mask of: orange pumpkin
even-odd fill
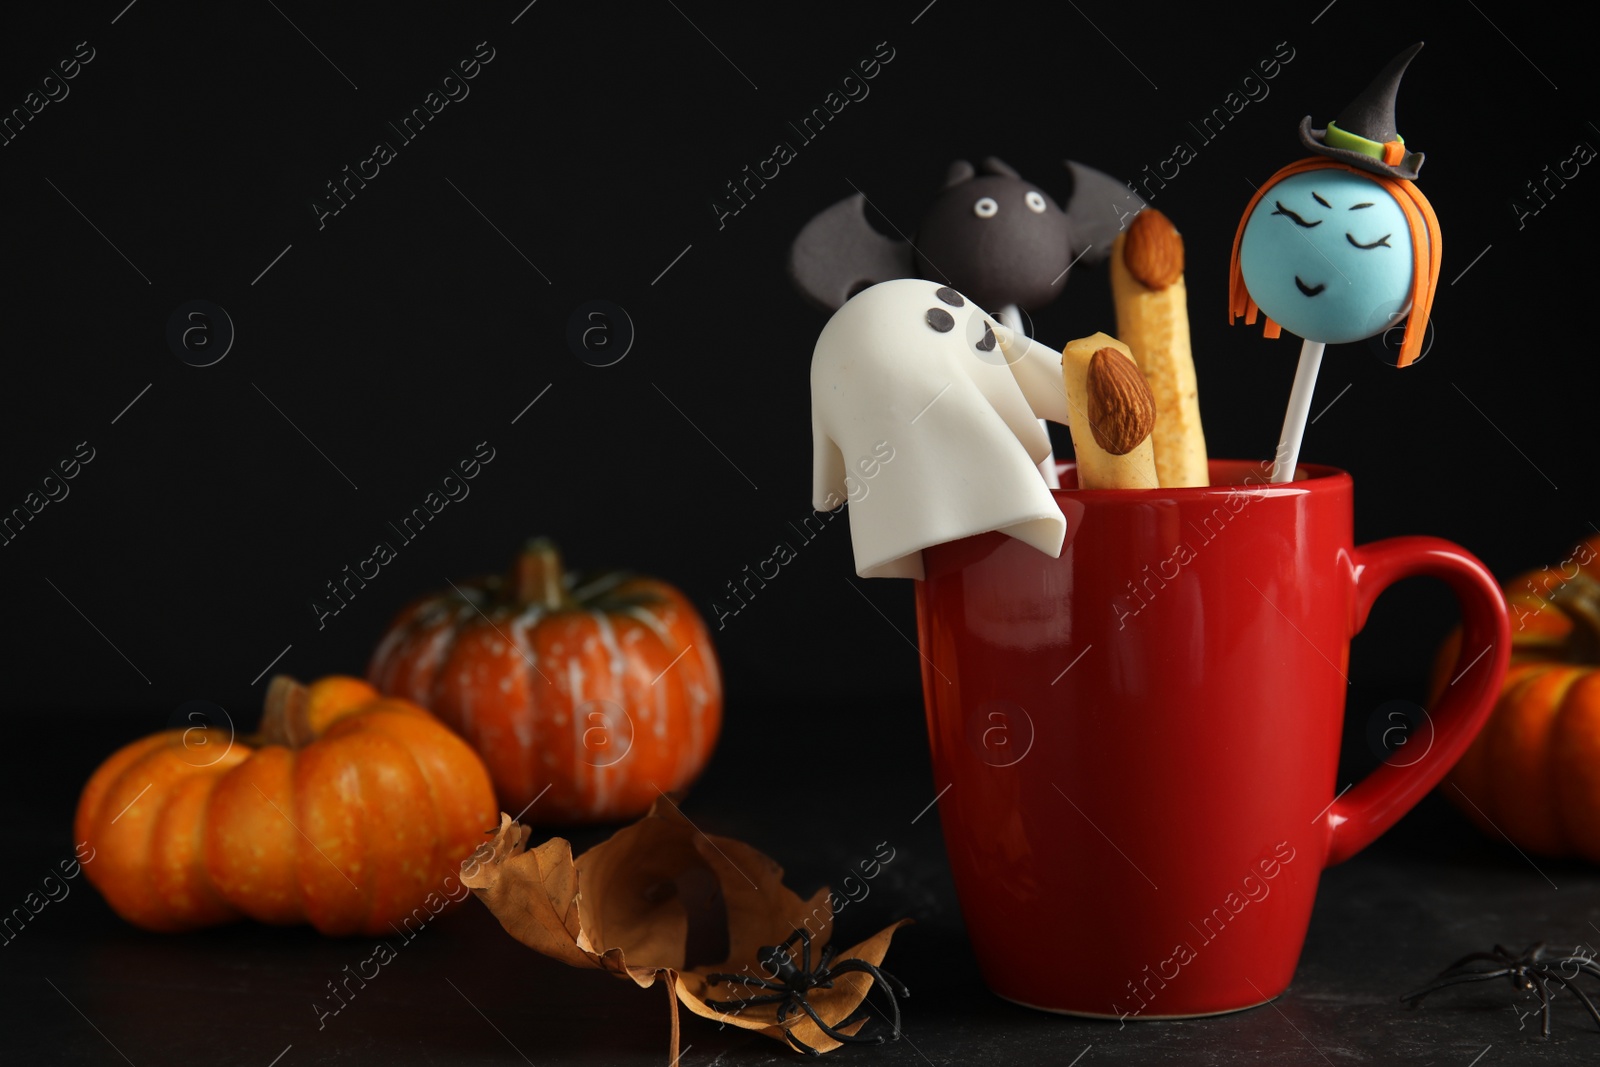
[[[424,917],[463,897],[446,886],[494,823],[497,810],[488,773],[473,751],[425,710],[404,701],[383,698],[361,679],[329,676],[308,687],[279,676],[270,684],[260,734],[246,741],[217,726],[165,731],[124,746],[97,769],[81,793],[74,838],[94,846],[95,862],[83,868],[116,913],[135,925],[159,932],[188,930],[247,917],[273,924],[309,923],[326,935],[384,934],[425,904]]]
[[[1580,856],[1600,864],[1600,535],[1583,541],[1562,564],[1519,576],[1504,588],[1512,620],[1512,654],[1497,707],[1475,741],[1452,771],[1446,793],[1485,831],[1497,837],[1502,833],[1526,852],[1555,857]],[[1435,696],[1448,686],[1460,639],[1458,631],[1441,651]]]
[[[528,543],[509,577],[488,577],[418,601],[400,613],[375,653],[367,675],[382,691],[421,703],[464,736],[486,760],[503,808],[526,823],[618,820],[642,815],[660,794],[684,787],[696,778],[711,755],[721,724],[722,688],[717,660],[705,623],[682,593],[664,582],[617,571],[578,578],[565,573],[554,545],[543,539]]]

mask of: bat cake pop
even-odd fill
[[[880,235],[866,220],[866,196],[858,192],[817,214],[798,234],[791,247],[789,271],[795,286],[808,299],[830,313],[866,287],[890,279],[920,277],[953,287],[983,307],[1037,309],[1055,300],[1065,287],[1069,269],[1079,260],[1092,263],[1104,260],[1126,220],[1144,206],[1127,185],[1095,169],[1068,160],[1064,165],[1070,180],[1063,208],[1046,192],[1003,162],[990,156],[977,167],[961,159],[950,166],[943,189],[923,217],[911,240]]]
[[[1442,245],[1438,219],[1415,183],[1424,155],[1410,150],[1395,128],[1394,105],[1402,75],[1423,44],[1419,42],[1396,56],[1358,98],[1324,129],[1313,129],[1308,115],[1298,129],[1302,143],[1316,155],[1282,168],[1260,187],[1247,207],[1236,234],[1230,269],[1230,319],[1254,323],[1258,312],[1265,312],[1264,335],[1275,338],[1284,327],[1305,340],[1274,464],[1272,482],[1292,480],[1324,346],[1380,335],[1406,319],[1397,366],[1406,367],[1419,358],[1440,269]]]
[[[1002,161],[990,156],[977,167],[962,159],[951,164],[942,191],[924,215],[912,239],[893,239],[880,234],[866,221],[866,196],[858,192],[817,214],[801,231],[791,246],[789,273],[800,294],[827,311],[835,311],[858,292],[884,280],[921,277],[959,290],[1016,334],[1024,332],[1021,310],[1035,310],[1055,300],[1064,289],[1072,267],[1080,261],[1095,263],[1105,260],[1119,231],[1145,204],[1127,185],[1097,170],[1072,161],[1064,161],[1069,183],[1063,209],[1049,194]],[[1048,486],[1058,486],[1053,458],[1048,451],[1038,465]]]

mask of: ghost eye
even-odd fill
[[[1027,207],[1035,213],[1043,213],[1046,209],[1046,203],[1042,194],[1036,191],[1028,191],[1025,196],[1025,202]]]
[[[1362,244],[1356,241],[1353,235],[1347,232],[1347,240],[1356,248],[1364,250],[1370,250],[1379,247],[1391,248],[1389,241],[1391,234],[1386,234],[1373,242],[1369,244]]]
[[[978,217],[987,219],[996,216],[999,207],[997,201],[990,197],[984,197],[977,200],[973,207],[974,214]]]
[[[1275,201],[1276,210],[1272,214],[1286,216],[1299,226],[1305,228],[1312,228],[1321,224],[1322,220],[1318,220],[1314,222],[1309,222],[1295,212],[1287,208],[1279,201]]]

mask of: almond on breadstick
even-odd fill
[[[1074,446],[1079,488],[1088,489],[1159,487],[1151,437],[1157,414],[1153,396],[1126,345],[1102,332],[1067,344],[1062,354],[1063,381],[1072,416],[1069,426]]]
[[[1125,341],[1155,397],[1156,419],[1153,442],[1158,480],[1162,487],[1203,486],[1209,485],[1206,449],[1198,404],[1196,375],[1191,350],[1184,278],[1184,250],[1181,236],[1162,213],[1147,207],[1136,216],[1127,232],[1116,237],[1111,254],[1111,283],[1119,337]]]

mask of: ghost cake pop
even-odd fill
[[[922,549],[989,531],[1000,531],[1055,557],[1061,553],[1067,520],[1033,467],[1051,446],[1037,419],[1068,420],[1058,353],[1004,328],[974,302],[948,286],[921,279],[895,279],[872,286],[850,299],[827,323],[816,342],[811,367],[814,508],[827,512],[849,500],[849,527],[859,576],[923,578]],[[1017,373],[1037,359],[1055,361],[1053,376]]]
[[[1394,104],[1402,74],[1422,46],[1420,42],[1396,56],[1363,93],[1323,130],[1312,129],[1310,115],[1300,122],[1302,144],[1318,155],[1285,166],[1261,186],[1247,207],[1236,234],[1230,269],[1230,323],[1242,316],[1247,324],[1265,312],[1264,335],[1275,338],[1283,327],[1305,339],[1270,480],[1281,483],[1292,479],[1325,344],[1356,341],[1381,334],[1406,319],[1397,365],[1404,368],[1418,359],[1440,270],[1441,240],[1438,219],[1415,183],[1424,155],[1409,150],[1395,129]]]

